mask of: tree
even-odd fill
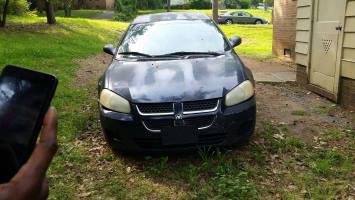
[[[171,10],[171,0],[167,0],[167,12],[170,12]]]
[[[72,4],[72,0],[63,0],[64,14],[65,17],[71,17]]]
[[[213,14],[213,19],[217,24],[218,22],[218,8],[219,10],[218,4],[218,0],[213,0],[212,10]]]
[[[261,4],[261,0],[251,0],[251,5],[256,8],[259,4],[260,2]]]
[[[138,11],[137,8],[137,0],[116,0],[115,7],[116,14],[115,18],[121,21],[128,21],[132,19],[136,16]]]
[[[45,7],[47,19],[47,23],[51,25],[56,24],[55,14],[54,12],[54,8],[52,2],[49,0],[45,0]]]
[[[2,18],[0,18],[0,27],[5,27],[6,23],[6,18],[8,10],[9,0],[6,0],[4,5],[2,14]]]

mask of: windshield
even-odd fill
[[[194,52],[199,53],[208,52],[223,53],[229,47],[223,36],[214,23],[210,20],[178,20],[176,21],[165,21],[152,23],[138,24],[132,25],[127,32],[118,50],[118,54],[128,52],[134,52],[147,55],[156,56],[180,52]]]

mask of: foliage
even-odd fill
[[[226,8],[235,9],[239,7],[238,0],[225,0],[225,3],[224,1]]]
[[[72,10],[71,13],[71,18],[92,18],[99,15],[103,13],[103,10],[91,10],[93,9],[88,10],[84,9],[79,9],[81,10]],[[57,10],[55,13],[56,16],[60,17],[64,17],[65,15],[64,10]]]
[[[140,9],[144,9],[142,10],[149,9],[160,9],[164,8],[164,6],[166,2],[166,0],[137,0],[137,8]]]
[[[136,16],[138,12],[137,7],[137,0],[116,0],[115,8],[116,14],[115,19],[119,20],[120,21],[128,21],[132,19]]]
[[[260,3],[264,2],[262,1],[264,0],[251,0],[251,5],[256,8],[259,4]]]
[[[238,3],[241,9],[249,9],[251,6],[251,0],[239,0]]]
[[[190,0],[189,5],[190,3],[190,8],[193,9],[211,9],[212,7],[212,5],[210,1],[200,0]]]
[[[22,15],[26,14],[29,8],[29,3],[25,0],[10,0],[8,10],[8,14],[21,16]],[[4,5],[5,4],[5,0],[0,0],[0,14],[2,14]]]

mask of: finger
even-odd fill
[[[23,178],[31,180],[34,182],[40,183],[43,179],[51,161],[53,158],[57,150],[56,136],[57,132],[57,121],[56,112],[54,108],[50,108],[47,113],[44,120],[44,127],[41,136],[40,142],[36,146],[27,162],[23,165],[19,171],[12,180],[20,180]]]
[[[57,130],[57,115],[56,111],[54,107],[50,107],[52,108],[49,108],[45,116],[43,123],[43,128],[42,133],[40,138],[40,142],[47,143],[51,144],[56,142]]]
[[[37,199],[42,200],[46,200],[48,198],[49,192],[49,188],[48,179],[46,178],[44,178],[42,185],[41,191],[39,195],[39,198]]]

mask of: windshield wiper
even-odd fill
[[[117,54],[122,55],[129,55],[138,56],[149,57],[153,57],[153,56],[148,54],[137,52],[121,52]]]
[[[223,55],[222,53],[214,52],[186,52],[182,51],[180,52],[175,52],[167,54],[160,55],[158,56],[154,56],[156,57],[160,57],[177,56],[182,56],[197,55],[201,55],[218,56]]]

